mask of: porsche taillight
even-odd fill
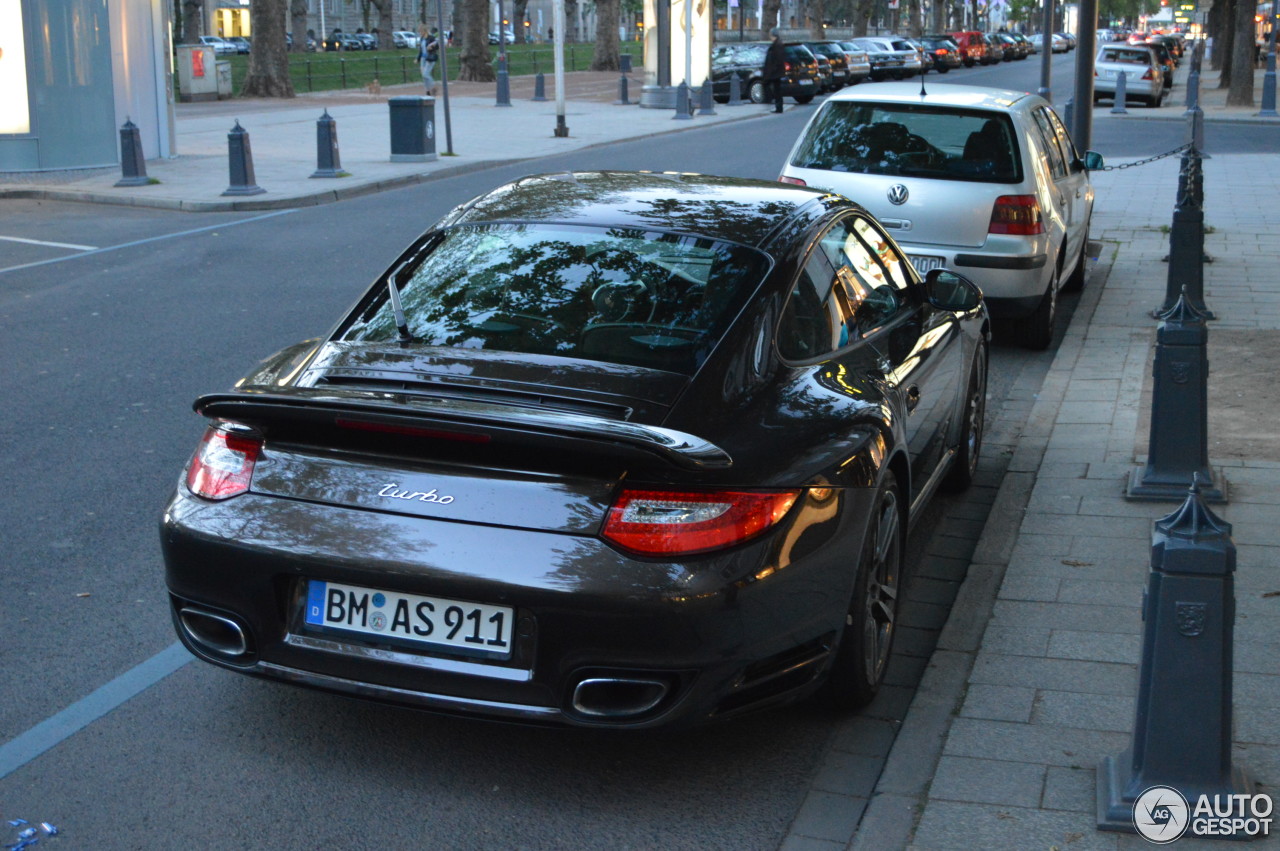
[[[801,493],[797,490],[765,492],[757,491],[688,491],[627,489],[622,491],[610,510],[601,534],[606,540],[627,551],[645,556],[674,556],[705,552],[739,544],[760,535],[784,517]]]
[[[996,234],[1033,235],[1045,232],[1042,213],[1035,195],[1005,195],[997,198],[994,205],[989,226],[989,233]]]
[[[257,433],[223,425],[209,427],[200,442],[189,465],[187,476],[187,486],[195,495],[212,500],[222,500],[248,491],[251,482],[254,466],[261,452],[263,441]]]

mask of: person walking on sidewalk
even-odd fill
[[[783,113],[782,83],[785,72],[785,47],[782,42],[780,30],[776,27],[771,30],[772,41],[767,50],[762,70],[762,78],[764,85],[766,103],[773,102],[775,106],[774,113]]]
[[[433,73],[438,56],[439,42],[439,33],[438,28],[433,27],[428,35],[425,28],[420,29],[418,60],[427,96],[435,96],[435,84]]]

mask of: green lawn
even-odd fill
[[[416,50],[391,48],[372,51],[304,53],[289,54],[290,72],[296,92],[307,92],[363,88],[375,79],[387,85],[421,81],[421,77],[416,63]],[[552,45],[546,44],[513,44],[506,46],[508,73],[512,76],[534,75],[540,72],[550,75],[554,68]],[[588,70],[594,50],[594,43],[577,43],[565,45],[565,71]],[[233,91],[239,94],[247,69],[248,55],[232,55],[218,60],[231,62]],[[458,71],[458,48],[448,50],[449,80],[456,79]],[[639,65],[640,44],[627,43],[622,46],[622,52],[631,52],[634,67]],[[499,46],[491,45],[490,50],[496,64]],[[441,68],[437,64],[436,79],[440,78]]]

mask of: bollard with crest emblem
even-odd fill
[[[1215,515],[1202,498],[1200,476],[1196,476],[1181,507],[1153,524],[1150,579],[1142,603],[1144,627],[1135,722],[1130,747],[1120,755],[1104,757],[1097,773],[1097,825],[1100,830],[1139,831],[1135,802],[1151,787],[1172,787],[1192,806],[1202,796],[1253,795],[1254,782],[1241,767],[1232,763],[1233,634],[1235,615],[1234,580],[1236,553],[1230,525]]]

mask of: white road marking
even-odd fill
[[[92,246],[72,244],[38,240],[0,235],[0,240],[27,244],[87,251],[96,250],[98,246]]]

